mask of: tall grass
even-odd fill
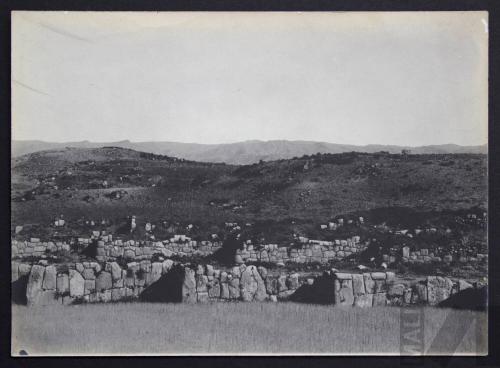
[[[142,355],[183,354],[396,354],[400,351],[400,309],[395,307],[341,309],[330,306],[321,306],[287,303],[219,303],[206,305],[122,303],[118,304],[83,305],[44,308],[12,306],[12,354],[17,356],[22,349],[30,355],[88,355],[137,354]],[[425,308],[425,339],[427,348],[448,314],[458,313],[456,320],[465,321],[478,316],[478,312],[461,311]],[[471,329],[456,350],[462,353],[475,353],[476,329]],[[481,334],[486,335],[485,321],[479,328]],[[485,351],[485,346],[480,346],[481,351]]]

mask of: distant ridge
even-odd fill
[[[210,144],[167,142],[133,142],[126,140],[115,142],[90,142],[86,140],[75,142],[66,142],[60,143],[35,140],[22,141],[12,141],[12,156],[15,157],[44,150],[62,149],[66,147],[85,148],[96,148],[108,146],[112,146],[132,149],[140,151],[177,157],[195,161],[208,162],[222,162],[230,164],[251,164],[262,160],[266,161],[290,158],[319,153],[338,153],[355,151],[371,153],[381,151],[386,151],[390,153],[400,153],[403,149],[407,149],[416,154],[455,154],[464,153],[487,154],[487,145],[471,146],[462,146],[454,144],[433,145],[414,147],[391,145],[378,145],[374,144],[361,146],[309,141],[298,141],[276,140],[267,141],[251,140],[241,142],[222,144]]]

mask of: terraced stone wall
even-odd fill
[[[263,267],[241,265],[224,270],[208,265],[193,265],[177,263],[171,260],[160,262],[152,262],[146,260],[139,262],[131,262],[123,266],[115,262],[100,264],[96,262],[88,262],[69,264],[38,264],[32,265],[12,262],[12,282],[17,283],[24,277],[26,283],[25,289],[27,305],[43,305],[85,303],[114,302],[138,299],[149,301],[197,303],[239,301],[246,302],[282,301],[289,300],[300,302],[332,304],[338,306],[349,306],[364,307],[394,305],[404,306],[417,304],[436,305],[459,292],[476,286],[462,280],[454,280],[444,277],[429,276],[424,279],[407,282],[399,282],[393,272],[352,273],[326,272],[322,276],[313,277],[309,275],[296,273],[280,274],[272,273]]]

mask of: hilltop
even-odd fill
[[[67,147],[82,148],[98,148],[108,146],[112,146],[131,149],[139,151],[182,158],[189,160],[207,162],[222,162],[230,164],[252,164],[263,160],[267,161],[272,160],[286,159],[319,153],[343,153],[352,151],[370,153],[384,151],[394,154],[401,153],[403,149],[410,150],[415,154],[455,154],[464,153],[487,154],[487,146],[462,146],[450,144],[414,147],[391,145],[370,145],[362,146],[338,144],[322,142],[277,140],[267,141],[254,140],[241,142],[222,144],[207,144],[168,142],[132,142],[127,140],[117,142],[101,143],[85,141],[60,143],[37,141],[12,141],[12,153],[14,157],[39,151],[63,149]]]

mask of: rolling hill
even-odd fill
[[[476,207],[485,208],[487,201],[487,157],[479,154],[402,155],[398,154],[361,153],[318,154],[240,166],[191,161],[116,147],[99,148],[70,148],[33,153],[12,159],[12,225],[36,223],[46,225],[62,214],[67,220],[92,219],[120,226],[128,216],[136,215],[140,224],[149,221],[157,223],[165,222],[191,223],[208,234],[217,230],[225,221],[258,222],[307,223],[314,227],[340,214],[363,213],[376,209],[405,207],[420,211],[460,210]]]
[[[112,146],[165,155],[203,162],[222,162],[230,164],[251,164],[261,161],[286,159],[319,153],[341,153],[354,151],[359,152],[373,153],[381,151],[386,151],[390,153],[400,153],[404,149],[409,149],[415,154],[453,154],[464,153],[487,154],[487,146],[462,146],[451,144],[415,147],[377,145],[355,146],[322,142],[277,140],[271,141],[261,141],[255,140],[224,144],[208,144],[165,142],[133,142],[127,140],[117,142],[101,143],[85,141],[60,143],[37,141],[12,141],[12,155],[15,157],[44,150],[63,149],[67,147],[82,148],[97,148],[107,146]]]

